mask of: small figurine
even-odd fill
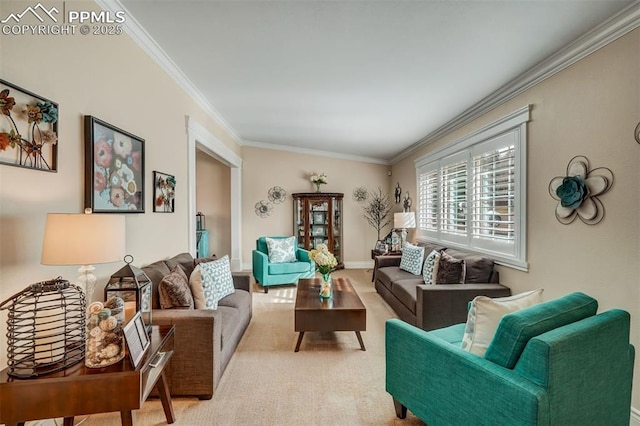
[[[398,182],[396,187],[395,190],[395,201],[396,203],[400,203],[401,197],[401,193],[402,191],[399,182]]]
[[[406,195],[403,201],[403,211],[405,212],[409,212],[410,206],[411,208],[412,201],[409,195],[409,192],[407,191]]]

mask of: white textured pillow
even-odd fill
[[[439,262],[441,255],[439,251],[433,250],[425,259],[422,273],[424,282],[428,285],[435,284],[438,270]]]
[[[205,296],[200,265],[196,265],[189,278],[189,285],[194,301],[195,309],[206,309],[206,300]]]
[[[230,294],[234,293],[235,289],[233,283],[233,278],[231,272],[229,259],[227,254],[220,259],[205,263],[200,263],[201,273],[205,299],[206,303],[206,309],[217,309],[219,300]]]
[[[422,269],[423,260],[424,252],[424,247],[419,247],[407,242],[403,248],[401,260],[399,268],[415,275],[421,275]]]
[[[274,238],[266,237],[265,239],[267,244],[269,261],[271,263],[285,263],[296,262],[296,236],[285,238]]]
[[[480,356],[484,355],[495,333],[501,319],[505,315],[536,304],[542,302],[542,295],[543,289],[535,290],[507,297],[499,298],[492,298],[485,296],[478,296],[473,299],[469,312],[462,343],[462,349]]]

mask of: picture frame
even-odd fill
[[[58,129],[59,107],[57,103],[4,80],[0,79],[0,164],[57,173],[58,145]]]
[[[325,236],[325,230],[324,226],[320,225],[313,225],[312,228],[312,233],[311,231],[312,236]]]
[[[164,213],[175,213],[175,191],[176,181],[175,176],[157,171],[153,171],[154,192],[153,193],[153,212]]]
[[[129,350],[129,354],[131,362],[134,368],[138,367],[146,352],[150,344],[150,340],[145,328],[140,312],[137,312],[128,323],[124,326],[123,330],[126,343]]]
[[[144,213],[145,200],[144,181],[145,172],[144,159],[144,139],[134,135],[95,117],[86,115],[84,119],[85,141],[85,208],[97,213]]]
[[[314,212],[313,215],[313,223],[316,224],[325,224],[325,213],[323,212]]]

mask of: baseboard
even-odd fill
[[[345,268],[348,269],[372,269],[374,265],[373,261],[355,261],[353,262],[344,262]]]
[[[631,413],[630,426],[640,426],[640,409],[635,408],[631,406]]]

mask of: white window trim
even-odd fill
[[[456,154],[506,133],[514,132],[518,140],[515,159],[516,180],[515,184],[518,191],[514,202],[517,224],[514,239],[515,246],[513,255],[507,255],[486,249],[471,246],[471,241],[463,242],[458,241],[442,240],[419,230],[416,236],[417,240],[439,243],[448,247],[453,247],[490,256],[499,264],[520,270],[528,271],[528,264],[526,254],[526,244],[527,226],[526,215],[527,207],[526,203],[527,197],[527,163],[526,159],[527,147],[527,124],[530,120],[531,105],[527,105],[519,109],[435,151],[415,159],[416,179],[416,188],[419,188],[419,170],[425,167],[429,169],[434,168],[434,163]],[[416,205],[420,206],[420,199]]]

